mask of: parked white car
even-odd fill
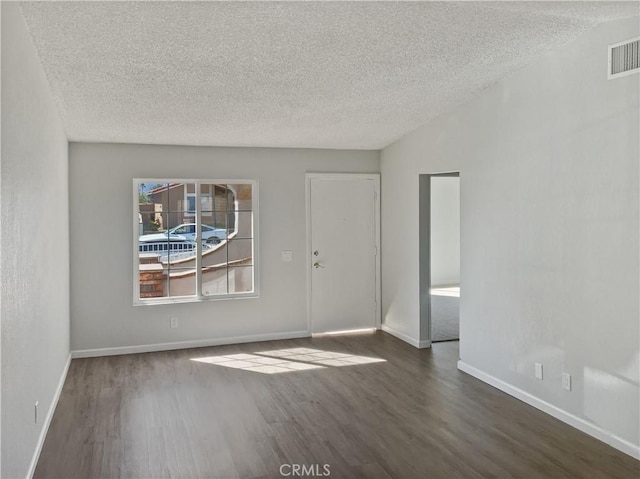
[[[172,238],[184,238],[188,240],[195,241],[196,237],[196,223],[186,223],[174,227],[163,233],[157,233],[140,236],[139,240],[144,242],[151,241],[159,241],[166,240],[168,236]],[[205,225],[201,225],[202,233],[203,243],[214,244],[218,243],[226,238],[227,234],[226,229],[220,228],[215,228]]]

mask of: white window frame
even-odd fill
[[[133,233],[133,302],[134,306],[168,304],[239,299],[247,299],[258,298],[260,289],[259,280],[259,217],[259,192],[257,180],[241,179],[186,179],[164,178],[133,178],[133,211],[132,215]],[[252,237],[253,287],[253,292],[234,293],[219,295],[202,295],[202,241],[196,241],[197,248],[196,261],[196,291],[195,295],[152,298],[140,298],[139,245],[140,222],[139,209],[139,187],[140,183],[164,183],[168,184],[177,183],[195,183],[196,207],[194,218],[198,238],[202,238],[201,227],[202,198],[198,201],[201,184],[237,185],[248,184],[252,186]],[[236,217],[237,224],[238,211],[234,208]]]

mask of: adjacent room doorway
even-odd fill
[[[366,329],[376,329],[380,327],[379,197],[380,179],[379,174],[329,174],[309,173],[307,177],[307,195],[308,303],[309,329],[311,333],[339,332]]]
[[[433,342],[442,341],[459,340],[460,300],[460,180],[458,172],[420,175],[420,206],[419,210],[420,224],[420,342],[426,346]]]

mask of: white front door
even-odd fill
[[[378,237],[379,233],[378,222],[379,209],[378,204],[379,175],[330,175],[308,174],[309,201],[310,299],[311,333],[342,331],[378,327]]]

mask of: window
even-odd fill
[[[249,180],[176,180],[134,179],[134,280],[134,304],[146,304],[257,296],[256,271],[257,182]]]
[[[196,210],[196,195],[194,194],[187,194],[186,197],[186,203],[187,207],[186,210],[186,214],[189,216],[195,216]]]

